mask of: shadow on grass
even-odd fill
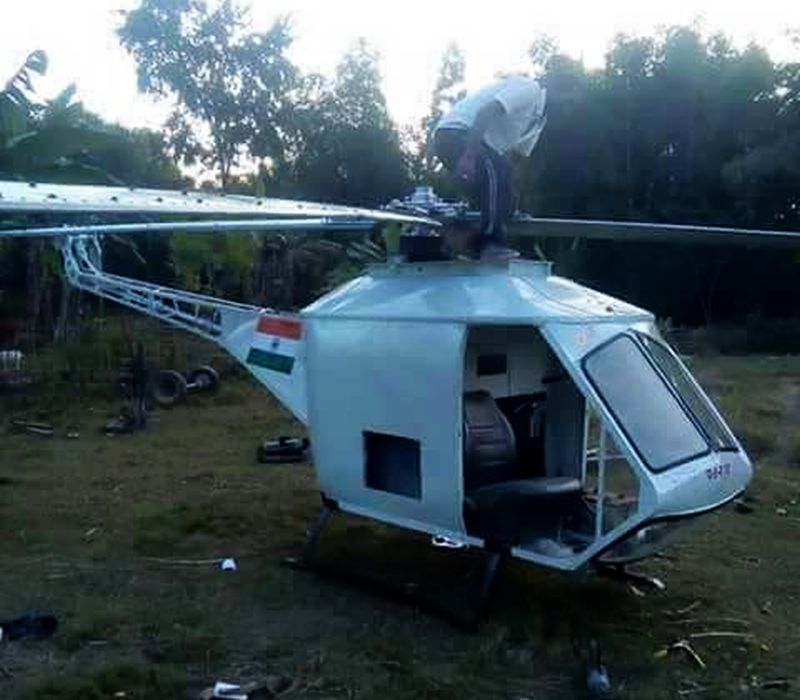
[[[222,506],[209,502],[166,506],[149,504],[140,506],[134,516],[133,535],[133,546],[137,553],[147,555],[159,555],[181,551],[190,539],[194,543],[201,538],[221,538],[246,534],[252,527],[250,519],[243,514],[226,512]]]
[[[22,700],[108,700],[108,698],[123,697],[127,700],[152,700],[156,698],[176,698],[181,697],[186,680],[173,671],[155,667],[127,664],[116,664],[104,667],[87,676],[60,676],[49,679],[38,685],[22,696]]]

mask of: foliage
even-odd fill
[[[382,89],[377,54],[365,41],[360,40],[344,55],[331,82],[315,74],[306,77],[298,94],[295,108],[296,136],[284,166],[274,172],[270,182],[271,186],[286,194],[303,197],[370,206],[383,204],[408,187],[408,176],[398,134],[390,117]]]
[[[774,64],[763,49],[754,45],[738,50],[722,35],[703,37],[695,29],[673,26],[652,37],[618,36],[610,47],[604,68],[592,71],[560,52],[554,41],[538,39],[530,52],[534,68],[548,91],[548,125],[530,161],[525,163],[520,176],[520,208],[544,216],[635,219],[648,221],[800,229],[798,206],[800,123],[797,116],[798,64]],[[566,265],[565,271],[583,280],[685,323],[705,322],[755,313],[786,315],[794,312],[786,289],[796,286],[799,269],[793,257],[774,252],[642,244],[585,242],[568,248],[554,242],[544,245],[548,253]]]
[[[127,13],[119,34],[122,44],[136,58],[140,90],[175,99],[176,107],[166,127],[170,143],[176,155],[189,164],[199,158],[206,166],[217,168],[223,187],[229,182],[236,166],[246,158],[282,159],[283,133],[291,127],[287,97],[296,79],[296,70],[284,54],[291,41],[286,20],[279,18],[267,32],[248,33],[248,16],[230,0],[223,0],[211,9],[203,0],[143,0],[139,8]]]
[[[438,76],[433,90],[429,112],[420,122],[418,126],[409,128],[406,134],[406,148],[409,154],[412,175],[417,182],[432,183],[441,194],[451,194],[452,186],[448,187],[448,180],[437,176],[436,165],[432,151],[432,139],[434,130],[439,121],[452,105],[466,94],[463,85],[466,67],[464,55],[456,43],[451,43],[446,48],[442,56]]]
[[[75,99],[76,87],[69,86],[51,100],[37,100],[32,77],[45,71],[47,62],[44,52],[36,51],[30,55],[24,65],[8,82],[0,94],[0,178],[77,183],[178,187],[186,182],[176,165],[166,156],[163,136],[147,130],[130,130],[108,124],[88,111]],[[74,295],[63,279],[59,254],[41,241],[3,241],[0,245],[0,288],[21,293],[30,331],[46,331],[62,340],[77,311]],[[15,303],[8,295],[2,301],[7,308]]]
[[[225,294],[248,298],[250,289],[250,276],[260,245],[257,236],[231,235],[207,235],[177,234],[172,237],[172,251],[178,282],[184,287],[212,294]]]
[[[456,44],[445,48],[428,115],[416,124],[399,128],[391,120],[382,88],[378,55],[363,39],[351,46],[332,78],[301,74],[286,57],[291,38],[285,19],[260,34],[250,31],[248,18],[232,0],[144,0],[124,17],[119,38],[137,61],[141,89],[174,101],[176,107],[164,134],[115,128],[83,110],[71,87],[51,101],[36,100],[34,78],[46,69],[46,57],[35,52],[0,92],[0,170],[7,176],[171,187],[184,183],[173,156],[215,167],[227,191],[268,196],[288,196],[377,206],[408,191],[412,182],[432,184],[446,198],[460,195],[457,184],[428,156],[430,129],[461,93],[466,65]],[[553,38],[535,35],[529,52],[531,71],[548,89],[548,125],[532,157],[517,167],[518,208],[543,216],[632,219],[800,230],[800,62],[774,63],[760,46],[737,48],[721,35],[702,35],[693,28],[671,27],[651,36],[617,36],[601,69],[590,69],[562,52]],[[796,314],[790,292],[798,282],[797,256],[776,252],[592,241],[545,242],[541,245],[563,272],[684,324]],[[146,266],[121,245],[108,245],[106,263],[117,272],[200,289],[276,305],[300,305],[332,283],[352,276],[364,261],[352,256],[353,246],[285,237],[153,238],[138,243]],[[46,289],[49,268],[42,251],[14,241],[0,246],[0,285],[23,294],[32,314],[59,303],[57,290]],[[527,254],[535,254],[532,240],[518,242]],[[31,274],[35,262],[43,274]]]
[[[21,68],[8,80],[0,94],[0,147],[6,148],[12,140],[25,132],[29,116],[34,110],[32,95],[34,91],[32,74],[42,75],[46,72],[48,60],[46,53],[38,49],[29,55]]]
[[[464,55],[456,43],[450,43],[443,53],[438,77],[432,95],[430,111],[423,121],[423,127],[429,139],[434,128],[444,114],[460,99],[465,96],[466,92],[463,86],[466,67]]]

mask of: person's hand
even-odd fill
[[[468,150],[460,158],[456,166],[455,174],[461,181],[469,182],[473,180],[475,176],[476,166],[476,155]]]

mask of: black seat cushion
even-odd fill
[[[488,392],[482,390],[464,393],[464,482],[467,490],[509,480],[514,478],[516,463],[516,445],[513,431],[507,419]]]
[[[487,485],[467,491],[465,501],[465,517],[468,530],[479,536],[509,545],[515,545],[524,532],[551,527],[559,522],[562,516],[581,495],[582,489],[580,480],[570,477],[543,477],[531,479],[516,480]]]
[[[570,477],[542,477],[538,478],[509,481],[493,484],[469,490],[466,497],[471,503],[470,507],[480,510],[486,510],[496,507],[499,503],[506,504],[511,500],[517,501],[522,500],[533,508],[545,506],[546,502],[576,495],[581,493],[581,482],[577,479]]]
[[[523,533],[551,529],[559,524],[563,515],[580,496],[582,489],[580,480],[569,477],[544,477],[528,479],[517,479],[517,459],[515,437],[511,425],[491,395],[484,390],[464,393],[464,516],[468,532],[505,546],[517,544]]]

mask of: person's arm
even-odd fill
[[[465,152],[459,160],[456,169],[456,174],[460,179],[470,180],[474,177],[477,154],[484,135],[492,122],[502,117],[506,112],[505,108],[502,103],[497,100],[492,100],[479,110],[472,126],[469,131]]]

